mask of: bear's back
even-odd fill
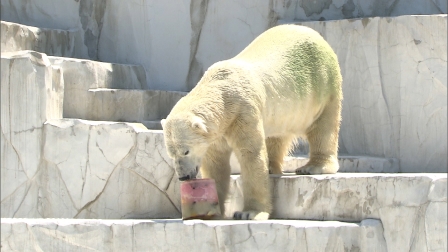
[[[310,28],[297,25],[280,25],[266,31],[259,36],[239,54],[229,61],[249,69],[260,81],[251,82],[254,88],[263,87],[265,102],[263,110],[263,120],[266,135],[275,135],[284,132],[290,132],[294,134],[298,132],[304,132],[318,116],[329,100],[334,97],[338,100],[342,99],[342,78],[337,57],[333,50],[319,33]]]
[[[263,76],[269,76],[265,79],[276,80],[264,83],[267,93],[271,88],[273,93],[284,93],[284,97],[296,94],[302,96],[314,91],[326,96],[328,90],[331,93],[340,93],[342,79],[337,57],[332,48],[319,33],[308,27],[288,24],[276,26],[266,31],[259,36],[240,53],[229,61],[244,62],[254,71]]]
[[[270,62],[272,67],[273,61],[280,61],[276,64],[282,64],[282,61],[288,61],[290,56],[299,56],[308,58],[308,55],[325,54],[330,55],[335,57],[333,50],[318,32],[308,27],[297,25],[281,25],[271,28],[260,35],[241,52],[234,58],[253,63]],[[287,62],[283,62],[283,64],[288,64]]]

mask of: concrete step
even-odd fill
[[[348,223],[333,221],[322,222],[318,221],[284,220],[252,221],[209,221],[191,220],[187,221],[177,220],[86,220],[64,219],[1,219],[1,235],[2,251],[149,251],[298,251],[303,252],[328,251],[386,251],[387,247],[380,220],[368,219],[355,223]]]
[[[133,90],[111,89],[100,89],[92,89],[88,90],[87,98],[84,106],[76,108],[76,113],[69,117],[78,118],[89,120],[108,121],[133,122],[140,122],[164,119],[179,100],[187,94],[186,92],[167,91],[155,90]]]
[[[78,29],[68,30],[53,29],[41,28],[14,23],[11,22],[1,21],[1,52],[10,52],[26,50],[31,50],[47,54],[48,55],[77,58],[88,58],[87,48],[83,43],[81,35],[82,31]]]

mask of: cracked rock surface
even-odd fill
[[[36,178],[42,159],[42,149],[44,137],[43,126],[46,120],[53,118],[62,118],[62,105],[64,90],[64,86],[60,68],[52,67],[46,55],[28,51],[23,51],[19,54],[2,53],[1,64],[1,187],[1,201],[5,201],[7,196],[15,193],[25,196],[29,190],[29,183]],[[23,197],[18,201],[8,203],[16,207],[23,204]]]

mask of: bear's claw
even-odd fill
[[[332,164],[334,163],[328,163],[324,165],[306,165],[299,168],[295,170],[295,173],[299,175],[309,175],[328,174],[333,174],[337,172],[339,168],[339,167],[338,163]]]
[[[238,211],[234,213],[233,218],[233,219],[238,220],[267,220],[269,217],[269,213],[265,212],[247,211]]]
[[[295,170],[296,174],[301,175],[313,175],[326,173],[324,171],[324,168],[322,167],[311,165],[306,165],[304,166],[299,168]]]
[[[299,168],[295,170],[295,173],[298,175],[311,175],[310,172],[309,172],[305,169],[303,169]]]

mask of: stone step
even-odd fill
[[[393,158],[386,158],[363,156],[353,156],[339,155],[338,159],[340,167],[338,172],[359,173],[395,173],[399,172],[399,163],[397,159]],[[309,158],[305,156],[290,156],[285,158],[285,162],[283,167],[283,171],[288,173],[294,173],[297,168],[302,166],[306,164],[309,160]]]
[[[72,114],[71,118],[79,118],[88,120],[107,121],[132,122],[140,122],[164,119],[179,100],[187,94],[186,92],[167,91],[155,90],[133,90],[111,89],[105,89],[99,88],[89,90],[85,102],[85,106],[76,108],[76,114]]]
[[[272,220],[264,221],[245,221],[155,220],[98,220],[64,219],[1,219],[1,235],[2,251],[149,251],[299,251],[303,252],[328,251],[387,251],[387,246],[380,220],[368,219],[355,223],[348,223],[333,221]]]
[[[123,106],[128,106],[128,104],[121,104],[117,107],[109,108],[107,103],[103,104],[101,100],[94,100],[95,96],[88,90],[93,89],[109,88],[112,89],[147,89],[146,77],[146,73],[143,67],[135,65],[108,63],[89,60],[49,56],[48,58],[53,65],[59,67],[63,73],[64,85],[64,106],[63,117],[68,118],[76,118],[98,120],[106,120],[117,121],[118,118],[109,118],[104,114],[97,116],[96,112],[105,113],[109,109],[113,111],[122,109]],[[137,109],[142,104],[135,104],[131,103],[128,110]],[[99,111],[94,107],[98,105],[103,108],[108,108]],[[138,119],[134,118],[129,121],[135,121]]]
[[[89,58],[87,48],[84,44],[81,38],[82,31],[78,29],[67,30],[40,28],[5,21],[1,21],[1,52],[10,52],[26,50],[31,50],[47,54],[48,55],[77,58]]]
[[[90,89],[100,88],[123,89],[147,89],[146,82],[146,73],[143,67],[139,65],[125,64],[112,63],[83,59],[64,57],[60,57],[48,55],[48,58],[52,65],[57,66],[63,71],[64,77],[65,89],[72,90],[78,89],[86,92]],[[77,95],[75,94],[69,93],[69,95]]]
[[[57,68],[61,74],[63,82],[64,98],[58,102],[63,102],[63,117],[103,121],[120,121],[137,122],[153,120],[159,120],[165,118],[179,99],[187,94],[183,92],[146,90],[146,72],[141,66],[109,63],[80,59],[61,57],[48,56],[42,53],[32,51],[2,52],[2,57],[13,65],[15,61],[27,61],[30,66],[35,64],[35,58],[44,59],[48,67]],[[21,73],[15,72],[8,74],[14,76],[18,74],[26,75],[34,71],[34,67],[20,69]]]
[[[271,175],[271,185],[273,209],[272,218],[291,219],[357,221],[369,218],[381,220],[387,245],[387,251],[430,251],[434,249],[442,251],[447,247],[446,237],[447,233],[447,173],[417,174],[349,173],[339,173],[331,175],[317,175],[307,176],[289,175],[277,176]],[[235,210],[241,210],[243,206],[242,182],[240,176],[232,175],[229,197],[226,202],[226,216],[231,216]]]
[[[446,190],[447,174],[399,173],[392,174],[388,173],[341,173],[322,175],[298,175],[286,173],[282,175],[270,175],[274,210],[272,217],[283,219],[303,219],[326,220],[357,221],[367,218],[381,218],[390,214],[387,210],[391,210],[395,207],[401,208],[403,215],[408,210],[412,212],[417,208],[422,207],[426,209],[428,202],[435,205],[446,201],[447,194]],[[227,201],[226,216],[232,216],[233,212],[243,207],[242,178],[238,175],[232,175],[230,191]]]
[[[397,159],[393,158],[386,158],[363,156],[349,156],[339,155],[338,159],[340,167],[338,172],[359,173],[394,173],[399,172],[399,163]],[[296,169],[305,165],[309,160],[308,156],[299,155],[297,156],[289,156],[285,157],[283,165],[283,172],[288,173],[294,173]],[[240,166],[234,154],[232,154],[231,157],[232,170],[232,174],[240,174]]]

